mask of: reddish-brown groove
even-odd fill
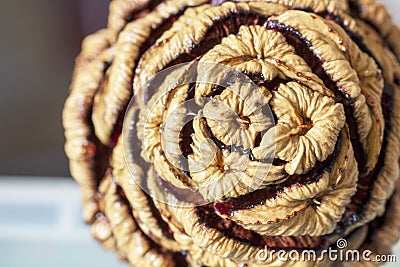
[[[322,63],[313,53],[307,44],[307,40],[303,39],[300,34],[286,25],[282,25],[277,22],[267,21],[267,17],[263,17],[253,13],[246,14],[242,13],[240,14],[232,14],[223,18],[210,27],[203,41],[198,45],[192,48],[191,52],[187,54],[183,54],[168,64],[168,67],[195,59],[218,43],[224,37],[231,33],[236,33],[240,25],[245,25],[264,24],[268,29],[280,31],[285,35],[288,40],[296,49],[299,54],[306,55],[305,59],[312,68],[315,73],[322,79],[327,87],[335,93],[337,102],[344,104],[346,111],[347,124],[349,125],[350,129],[352,143],[355,148],[355,153],[361,172],[360,178],[366,178],[362,181],[368,183],[370,187],[376,177],[374,174],[382,167],[380,162],[370,174],[365,173],[365,154],[358,140],[358,135],[354,118],[354,103],[345,92],[341,91],[321,67]],[[353,210],[349,212],[353,217],[360,213]],[[151,97],[152,93],[147,90],[147,100]],[[363,41],[358,39],[352,36],[359,45]],[[226,23],[226,19],[228,23],[227,27],[222,27],[221,24]],[[359,46],[369,54],[365,46]],[[383,145],[380,157],[383,157],[384,149]],[[389,120],[386,114],[384,119]],[[363,199],[368,198],[368,196],[364,196]],[[227,28],[230,32],[225,32]],[[210,213],[215,212],[210,209]],[[304,45],[304,48],[299,47]],[[242,16],[246,18],[241,19]],[[356,202],[353,198],[354,204]]]

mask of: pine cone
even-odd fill
[[[370,250],[372,256],[390,253],[391,246],[398,240],[400,231],[400,183],[396,182],[399,175],[400,149],[400,45],[400,30],[393,25],[385,8],[372,0],[215,1],[195,0],[164,1],[132,0],[115,0],[111,2],[107,28],[86,38],[77,60],[70,91],[63,113],[67,152],[72,175],[81,186],[84,206],[84,220],[92,226],[93,235],[108,249],[116,250],[119,256],[134,266],[299,266],[330,266],[336,263],[325,257],[285,262],[277,256],[279,250],[314,250],[318,253],[327,248]],[[262,260],[259,252],[268,247],[271,256]],[[343,262],[346,266],[361,263]]]

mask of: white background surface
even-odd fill
[[[81,205],[78,185],[71,178],[34,178],[0,177],[0,267],[125,267],[129,266],[119,261],[114,253],[104,250],[97,241],[91,237],[90,228],[81,221]],[[400,243],[394,247],[394,253],[400,262]],[[390,263],[385,266],[393,267],[400,266],[395,263]]]
[[[0,177],[0,267],[93,267],[127,267],[128,265],[119,261],[114,253],[104,250],[101,246],[91,235],[90,227],[83,223],[81,215],[81,198],[78,186],[71,178],[36,178]]]
[[[400,1],[398,0],[380,0],[376,1],[379,2],[384,3],[387,8],[387,9],[392,16],[393,21],[398,25],[400,25],[400,15],[399,17],[400,11]]]

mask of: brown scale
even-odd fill
[[[349,127],[353,145],[359,156],[358,161],[360,167],[365,169],[365,159],[360,158],[365,155],[358,140],[358,135],[354,118],[354,103],[342,92],[325,72],[322,68],[322,63],[313,53],[310,49],[310,43],[301,37],[300,33],[292,28],[274,21],[267,21],[268,17],[259,15],[253,12],[247,13],[242,12],[238,14],[231,14],[220,19],[209,28],[204,39],[200,44],[193,48],[189,54],[183,54],[168,64],[166,68],[195,59],[220,42],[221,39],[232,33],[236,33],[241,25],[252,25],[259,24],[263,25],[268,29],[278,31],[285,35],[289,44],[293,46],[298,54],[300,54],[311,67],[313,71],[322,79],[327,87],[335,93],[337,101],[344,104],[347,120]],[[273,188],[257,191],[242,197],[232,200],[235,205],[228,204],[228,207],[232,205],[232,210],[250,208],[260,204],[258,193],[265,199],[279,193],[284,187],[294,183],[299,186],[303,183],[316,181],[321,173],[319,171],[324,169],[331,161],[326,160],[324,163],[317,163],[317,166],[309,174],[294,176],[285,183],[277,186]],[[184,127],[185,131],[181,133],[181,139],[191,143],[189,137],[193,130],[190,122]],[[160,78],[145,91],[147,101],[154,94],[159,82],[164,80]],[[215,144],[221,149],[229,148],[213,135],[209,128],[209,135]],[[273,80],[275,81],[264,82],[270,89],[275,90],[280,80]],[[216,86],[210,96],[219,95],[224,88]],[[319,237],[312,246],[319,247],[324,241]],[[237,229],[242,233],[250,233],[251,231],[245,229],[235,224]],[[223,206],[217,205],[221,210],[230,210]],[[254,79],[254,75],[250,74],[249,77]],[[284,237],[273,237],[278,240]],[[260,82],[261,76],[256,82],[261,84]],[[331,160],[334,156],[333,154],[328,158]],[[210,228],[214,228],[212,224],[208,224]],[[215,213],[216,219],[221,218]],[[185,153],[191,153],[188,148]],[[302,239],[304,237],[293,237],[294,239],[298,238]],[[264,194],[268,191],[267,198]],[[233,233],[232,238],[236,238]],[[254,193],[255,197],[250,196]],[[176,174],[179,179],[180,175]],[[234,149],[230,146],[229,149]]]
[[[354,103],[332,80],[325,72],[322,67],[323,62],[314,55],[310,48],[310,43],[301,36],[299,32],[287,26],[274,21],[267,21],[269,17],[261,16],[253,12],[247,13],[242,12],[227,15],[214,23],[208,30],[204,39],[199,45],[192,47],[189,53],[181,55],[167,65],[167,67],[197,59],[203,54],[220,42],[222,38],[232,33],[236,33],[241,25],[263,25],[268,29],[278,31],[284,34],[289,44],[293,46],[298,54],[302,56],[312,69],[335,95],[336,101],[342,103],[344,106],[352,144],[360,172],[357,191],[338,225],[336,233],[342,234],[346,228],[361,219],[365,203],[369,200],[372,187],[385,161],[385,152],[387,145],[387,137],[391,130],[390,123],[394,105],[392,97],[394,89],[389,83],[385,83],[382,99],[383,114],[385,119],[385,128],[383,142],[378,161],[374,169],[367,174],[365,170],[366,156],[359,141],[354,114]],[[223,233],[227,236],[243,243],[262,247],[266,245],[271,248],[295,248],[299,249],[306,248],[320,249],[329,245],[324,237],[296,236],[262,236],[244,228],[227,219],[222,218],[216,214],[216,210],[221,214],[229,215],[237,209],[248,209],[263,203],[262,199],[271,198],[279,194],[285,186],[301,186],[308,183],[317,181],[324,170],[331,168],[333,160],[340,149],[340,143],[336,143],[335,152],[322,162],[318,162],[314,168],[306,174],[292,176],[284,183],[259,190],[235,199],[231,199],[225,203],[213,203],[196,208],[196,213],[202,223]],[[110,146],[105,146],[93,135],[91,140],[96,146],[95,167],[97,178],[103,177],[107,168],[111,150],[115,145],[121,132],[123,119],[126,107],[121,107],[118,120],[113,132]],[[141,48],[141,54],[152,46],[163,32],[169,29],[187,7],[183,7],[176,15],[167,19],[152,32],[151,36]],[[355,34],[345,26],[340,17],[325,12],[318,15],[335,22],[344,28],[360,49],[373,58],[373,54],[363,42],[362,37]],[[185,157],[192,153],[190,146],[193,127],[189,122],[185,126],[180,135],[180,147]],[[265,81],[256,74],[246,73],[257,85],[266,87],[271,91],[276,90],[279,84],[289,82],[285,80],[276,79],[272,81]],[[153,213],[166,237],[173,239],[171,230],[168,225],[163,219],[149,196],[148,197]],[[126,20],[131,21],[145,16],[162,1],[151,1],[146,7],[131,14]],[[132,140],[138,163],[144,170],[150,166],[140,158],[140,152],[141,142],[136,137]],[[158,88],[157,83],[145,90],[143,97],[146,103]],[[186,266],[187,263],[183,254],[177,253],[173,256],[178,266]],[[350,1],[351,12],[355,17],[359,16],[360,8],[356,1]],[[384,225],[384,219],[379,218],[371,222],[369,237],[373,234],[372,228]],[[171,190],[176,190],[171,184],[158,177],[163,186]],[[221,149],[226,147],[209,132],[210,136]],[[89,111],[87,120],[94,133],[93,125],[91,121],[91,107],[88,107]],[[194,98],[194,84],[189,87],[189,99]],[[211,5],[217,6],[222,4],[225,0],[212,0]],[[223,89],[215,87],[211,95],[213,96],[221,93]],[[120,188],[117,193],[129,205],[123,192]],[[275,159],[273,164],[281,165],[285,163]],[[366,22],[375,29],[376,25]],[[159,247],[152,241],[152,246]],[[261,134],[258,138],[258,143],[261,139]],[[190,189],[186,193],[191,194]],[[312,10],[303,9],[308,12]]]

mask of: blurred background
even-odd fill
[[[83,223],[79,187],[70,177],[67,159],[64,152],[64,138],[61,117],[63,104],[67,96],[75,59],[80,50],[80,44],[85,36],[106,26],[109,0],[0,0],[0,166],[0,267],[64,267],[77,266],[118,267],[127,265],[119,261],[117,256],[104,250],[91,236],[90,227]]]
[[[0,252],[0,267],[48,267],[77,266],[118,267],[127,265],[118,261],[116,255],[105,252],[91,236],[89,227],[84,225],[81,218],[81,205],[78,185],[70,178],[67,160],[64,151],[64,139],[61,116],[64,101],[67,95],[75,58],[79,52],[82,39],[87,35],[106,26],[109,0],[0,0]],[[385,3],[399,26],[400,24],[400,1],[396,0],[380,1]],[[395,249],[397,255],[400,259],[400,243]],[[386,266],[399,266],[394,263]]]
[[[53,176],[69,176],[68,163],[63,148],[64,139],[61,118],[63,103],[67,95],[75,58],[80,51],[80,44],[84,36],[106,26],[109,0],[0,0],[0,7],[0,138],[0,174],[6,175]]]
[[[63,103],[67,95],[75,58],[79,52],[82,39],[87,35],[106,26],[109,0],[0,0],[0,107],[0,175],[59,176],[69,176],[68,163],[63,148],[64,139],[61,118]],[[400,11],[400,1],[394,0],[383,1],[392,13],[396,22],[400,25],[400,17],[396,11]]]

